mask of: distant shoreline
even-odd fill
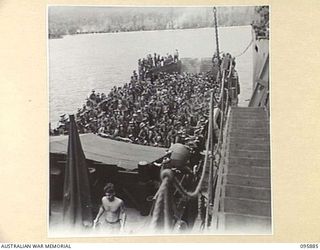
[[[61,39],[65,36],[83,35],[88,34],[103,34],[112,33],[110,34],[119,33],[140,32],[143,31],[166,31],[183,30],[198,29],[213,28],[213,26],[207,26],[205,27],[197,27],[179,28],[161,29],[150,29],[132,30],[128,30],[104,31],[95,31],[79,32],[71,34],[49,34],[48,37],[50,39]],[[227,25],[223,26],[223,25],[219,27],[233,27],[246,26],[250,26],[250,24],[246,25],[235,25],[229,26]]]
[[[207,27],[198,27],[184,28],[180,28],[162,29],[149,29],[131,30],[124,30],[106,31],[91,31],[83,32],[83,31],[70,34],[49,34],[49,39],[59,39],[65,37],[63,36],[71,35],[75,35],[92,34],[96,34],[115,33],[125,33],[130,32],[149,31],[154,31],[173,30],[185,30],[189,29],[208,28],[213,28],[209,26]]]

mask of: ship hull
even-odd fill
[[[265,107],[269,109],[269,39],[254,39],[253,46],[253,93],[248,107]]]

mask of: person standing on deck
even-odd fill
[[[214,83],[217,83],[219,78],[218,79],[219,75],[219,61],[218,57],[214,55],[212,59],[213,66],[212,69],[212,74]]]
[[[174,62],[178,62],[179,58],[179,53],[177,48],[174,54]]]
[[[105,187],[104,188],[105,196],[102,197],[102,203],[100,207],[99,211],[94,221],[94,226],[95,228],[98,224],[99,220],[102,215],[104,215],[104,219],[101,223],[102,227],[101,227],[103,230],[106,229],[106,232],[113,233],[118,233],[122,231],[123,231],[126,219],[126,216],[124,204],[123,200],[115,196],[115,194],[114,185],[111,183],[107,183]]]

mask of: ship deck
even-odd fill
[[[126,208],[127,219],[125,226],[124,231],[119,234],[124,235],[143,235],[150,234],[150,232],[146,231],[150,221],[150,216],[141,216],[139,212],[133,208]],[[51,203],[51,214],[49,220],[49,235],[53,237],[64,237],[70,233],[63,230],[61,226],[62,224],[62,210],[63,206],[61,201],[55,201]],[[100,230],[98,231],[93,228],[83,232],[78,232],[73,234],[72,236],[81,236],[81,237],[85,236],[90,237],[94,235],[106,237],[111,235]]]

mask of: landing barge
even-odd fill
[[[210,72],[217,72],[217,60],[219,72],[214,78],[209,78],[212,82],[208,104],[207,124],[204,132],[205,147],[191,152],[190,148],[177,143],[165,148],[140,145],[103,138],[95,134],[82,134],[80,138],[89,174],[90,192],[92,199],[92,215],[97,213],[105,182],[115,183],[117,195],[124,200],[132,216],[128,224],[126,233],[206,233],[210,234],[221,233],[272,233],[270,153],[269,110],[269,62],[268,21],[265,20],[257,26],[253,26],[253,52],[254,59],[253,92],[249,107],[238,107],[236,99],[239,93],[235,68],[232,57],[227,62],[218,50]],[[61,217],[61,203],[63,199],[63,185],[68,157],[68,137],[64,136],[50,137],[50,227],[54,227],[59,216]],[[268,17],[268,7],[257,7],[257,13],[263,13],[264,18]],[[181,66],[180,61],[176,66],[179,73]],[[152,73],[157,74],[162,70],[157,70]]]

